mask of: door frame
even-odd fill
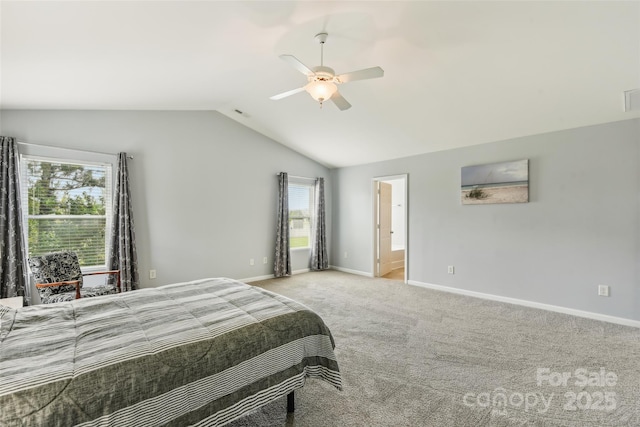
[[[378,204],[377,183],[396,180],[404,180],[405,203],[403,207],[404,223],[404,241],[405,245],[404,268],[404,283],[408,283],[409,233],[408,235],[409,227],[408,228],[409,220],[408,211],[409,203],[409,174],[398,174],[393,175],[373,177],[371,182],[372,194],[372,221],[373,225],[372,230],[373,253],[372,260],[372,271],[374,277],[379,277],[378,252],[379,252],[378,237]]]

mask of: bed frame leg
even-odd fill
[[[289,413],[293,413],[295,410],[295,404],[294,391],[291,391],[287,396],[287,412]]]

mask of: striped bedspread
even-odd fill
[[[250,411],[303,386],[307,377],[321,378],[341,390],[341,380],[331,333],[319,316],[304,306],[285,297],[229,279],[215,278],[63,303],[14,309],[0,306],[0,426],[128,426],[187,425],[210,426],[223,425]]]

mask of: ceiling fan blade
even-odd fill
[[[337,90],[330,99],[340,110],[346,110],[352,107],[351,106],[351,105]]]
[[[271,100],[279,100],[286,97],[293,95],[300,92],[304,91],[305,89],[304,87],[300,87],[292,90],[275,95],[270,97]]]
[[[315,73],[308,67],[296,58],[296,56],[283,54],[284,55],[280,55],[280,58],[287,62],[302,73],[308,76],[309,75],[315,75]]]
[[[384,76],[384,70],[379,67],[374,67],[342,74],[336,77],[340,83],[344,83],[359,80],[377,78]]]

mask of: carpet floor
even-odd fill
[[[296,391],[296,412],[286,415],[286,397],[231,423],[231,427],[293,426],[308,427],[355,426],[640,426],[640,329],[503,303],[410,286],[397,281],[367,278],[334,271],[301,274],[286,278],[251,283],[299,301],[319,314],[332,331],[336,342],[336,354],[342,374],[344,390],[338,391],[320,380],[309,380],[303,389]]]

